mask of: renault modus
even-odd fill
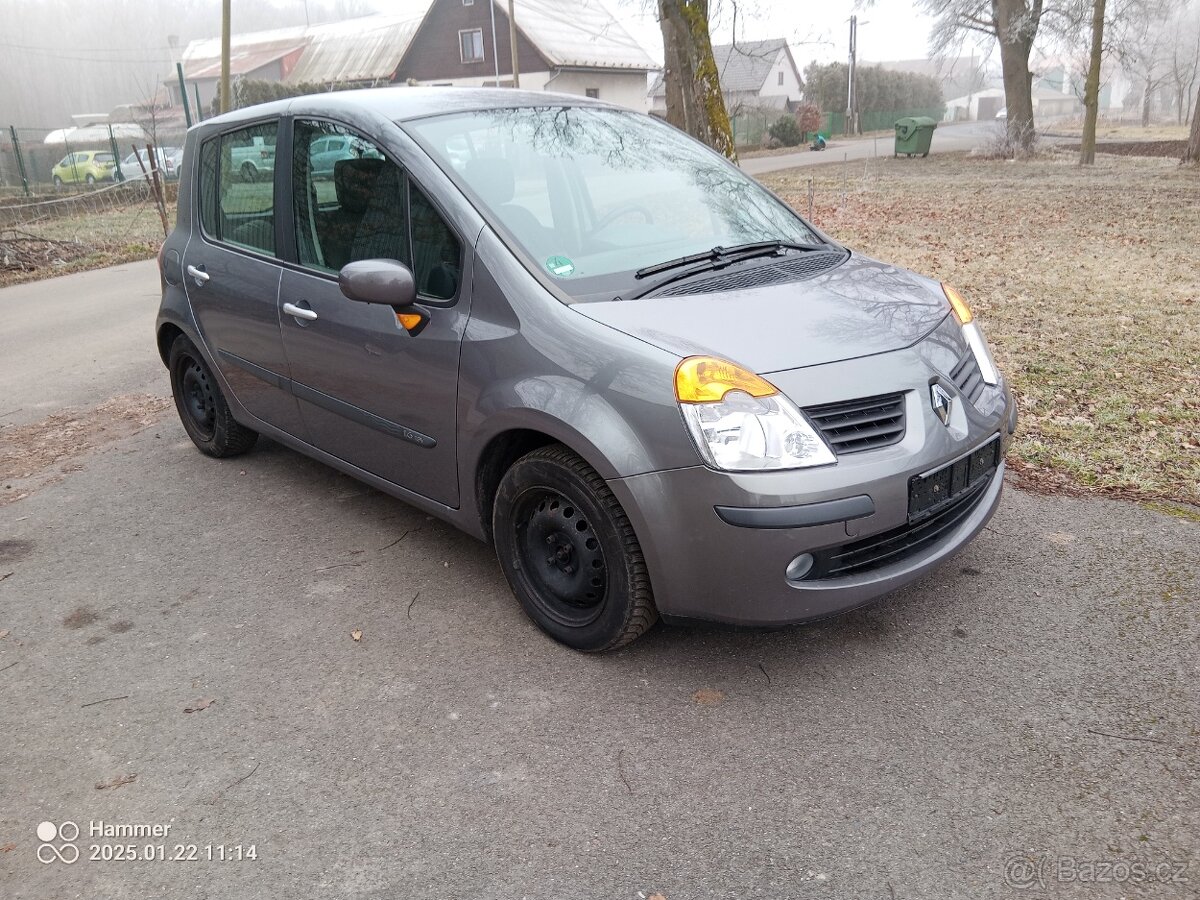
[[[839,246],[726,159],[653,117],[579,97],[506,90],[395,88],[304,97],[241,110],[206,121],[188,132],[176,228],[160,253],[163,295],[156,336],[183,425],[201,451],[220,458],[248,451],[261,433],[493,543],[504,575],[528,616],[549,635],[581,651],[626,645],[663,617],[770,626],[814,620],[869,603],[920,577],[971,541],[997,508],[1017,409],[966,301],[950,287]],[[243,157],[266,145],[276,150],[268,178],[245,179]]]

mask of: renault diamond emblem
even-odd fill
[[[944,425],[948,425],[949,420],[953,404],[953,397],[940,385],[935,383],[930,386],[931,400],[932,408]]]

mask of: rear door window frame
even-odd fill
[[[192,201],[195,212],[195,222],[204,243],[275,264],[281,264],[285,259],[280,253],[281,241],[280,174],[278,162],[281,144],[284,140],[286,116],[272,115],[238,122],[204,137],[197,146],[192,189]],[[220,156],[220,142],[227,135],[274,123],[276,127],[276,160],[272,174],[272,205],[275,252],[271,255],[262,250],[233,243],[211,234],[205,226],[203,214],[202,163],[205,147],[215,142],[217,146],[218,160],[218,175],[211,188],[215,195],[212,199],[220,216],[219,174]],[[287,142],[290,146],[290,136]]]

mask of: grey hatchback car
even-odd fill
[[[996,509],[1017,408],[967,304],[952,288],[843,248],[726,160],[658,119],[581,97],[491,89],[394,88],[302,97],[212,118],[188,132],[176,227],[161,251],[162,300],[156,336],[184,428],[201,451],[218,458],[248,451],[262,433],[493,543],[504,575],[529,617],[550,636],[581,651],[609,650],[630,642],[662,618],[770,626],[818,619],[873,601],[922,576],[972,540]],[[247,182],[237,166],[246,149],[268,144],[277,149],[273,178]],[[326,171],[321,152],[332,139],[353,149]]]

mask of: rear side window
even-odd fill
[[[274,164],[277,124],[272,122],[253,126],[209,139],[201,146],[198,173],[199,214],[204,232],[212,239],[269,255],[275,255]]]

